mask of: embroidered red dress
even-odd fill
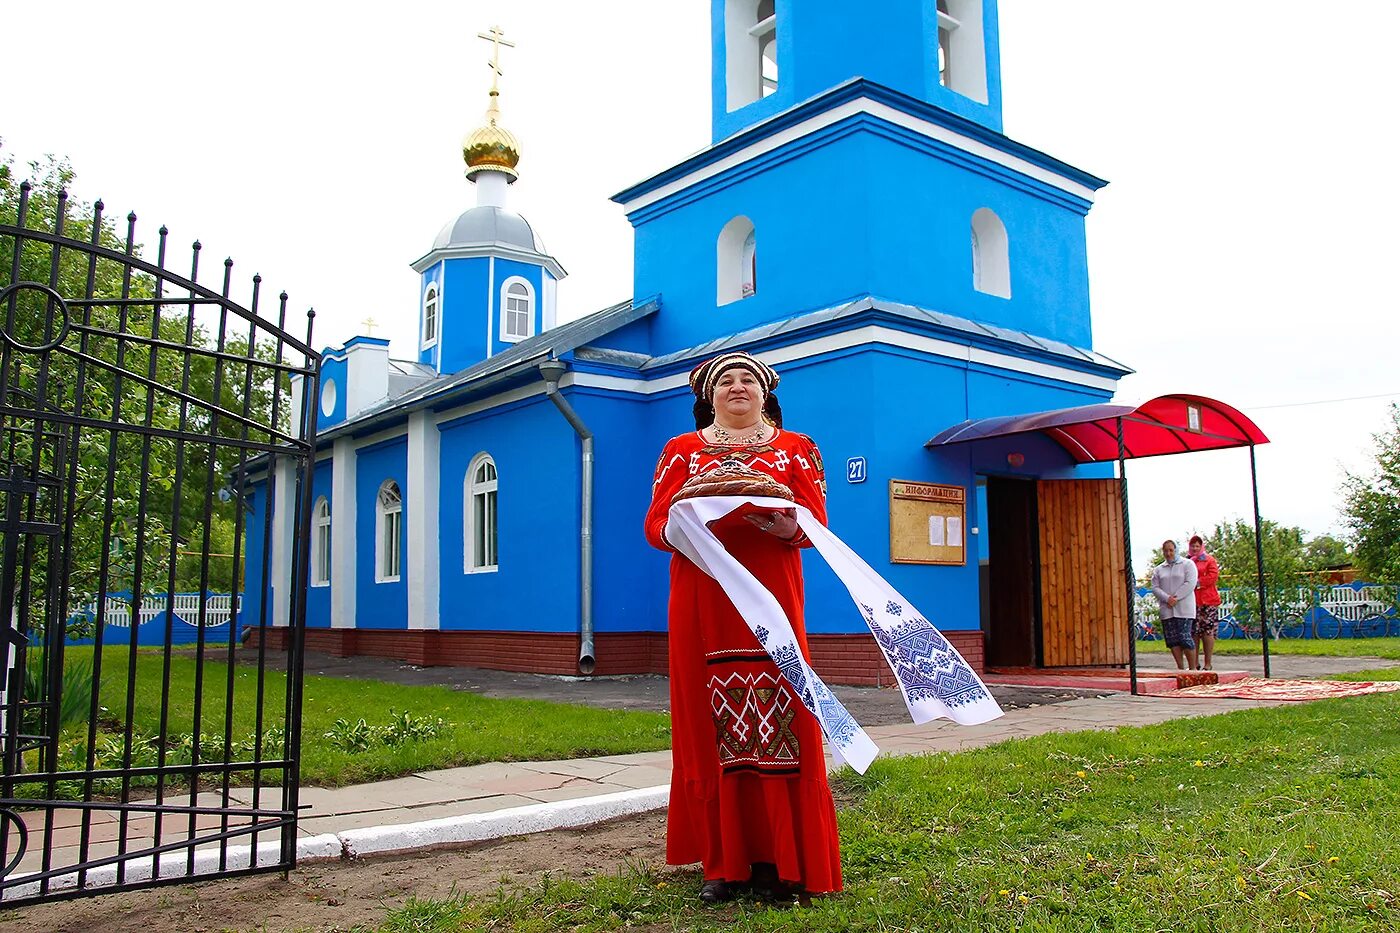
[[[670,571],[669,656],[673,743],[673,771],[667,830],[667,861],[671,864],[703,863],[705,880],[748,881],[753,863],[773,863],[782,881],[801,884],[810,893],[838,891],[842,886],[836,814],[826,775],[821,731],[716,582],[668,545],[662,536],[672,498],[686,479],[732,457],[790,487],[796,499],[825,524],[825,482],[821,457],[810,437],[780,429],[765,444],[739,447],[711,444],[697,431],[669,440],[658,462],[645,530],[651,545],[673,552]],[[735,514],[711,526],[731,554],[771,591],[788,616],[804,655],[808,654],[803,617],[803,581],[799,548],[763,531]]]

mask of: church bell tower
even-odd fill
[[[713,136],[715,143],[850,79],[862,78],[957,114],[998,132],[1002,127],[996,0],[899,0],[895,2],[855,3],[844,0],[712,0],[712,55]]]

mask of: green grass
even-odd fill
[[[301,767],[304,785],[338,786],[405,775],[411,772],[496,761],[545,760],[657,750],[670,746],[669,715],[655,712],[606,710],[532,700],[490,698],[442,687],[403,686],[374,681],[307,675],[304,687]],[[370,726],[389,724],[392,710],[446,721],[438,736],[391,746],[377,745],[366,750],[350,751],[335,747],[324,735],[338,719],[367,721]],[[160,732],[162,660],[160,653],[140,651],[137,657],[135,703],[132,719],[136,733],[155,735]],[[125,649],[105,650],[100,701],[105,708],[100,735],[117,735],[126,714],[127,673]],[[195,660],[177,656],[172,662],[166,734],[194,733]],[[200,731],[223,742],[228,668],[224,663],[205,660]],[[257,668],[234,665],[233,743],[252,738],[255,732]],[[283,725],[286,675],[270,670],[265,674],[264,727]],[[85,738],[85,724],[65,734],[70,742]],[[69,648],[69,657],[91,658],[91,648]]]
[[[1373,657],[1400,660],[1400,637],[1373,638],[1299,639],[1276,639],[1270,641],[1270,653],[1275,654],[1344,657]],[[1216,639],[1214,652],[1216,656],[1261,655],[1261,642],[1255,639]],[[1170,651],[1162,640],[1140,641],[1136,642],[1138,652],[1166,653]]]
[[[504,887],[493,897],[411,902],[390,915],[381,933],[470,930],[608,930],[626,926],[651,930],[980,931],[1239,931],[1400,929],[1400,728],[1400,695],[1388,694],[1293,705],[1102,733],[1047,735],[960,754],[878,761],[864,778],[842,771],[842,791],[858,800],[839,814],[847,892],[804,909],[768,909],[746,902],[706,910],[696,902],[699,872],[670,873],[645,865],[580,883],[556,880],[530,888]]]
[[[1373,669],[1329,675],[1327,679],[1332,680],[1359,681],[1391,681],[1400,680],[1400,667]]]

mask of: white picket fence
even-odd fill
[[[171,599],[165,594],[148,594],[142,597],[138,625],[142,625],[164,616],[168,610],[173,612],[176,619],[192,626],[199,624],[201,597],[200,593],[178,593]],[[204,624],[206,628],[227,624],[241,608],[242,594],[211,593],[204,596]],[[128,596],[108,594],[105,601],[103,622],[107,625],[129,627],[132,621],[132,602]],[[85,615],[95,621],[97,617],[98,602],[94,599],[78,607],[74,615]]]
[[[1274,614],[1284,618],[1271,620],[1271,631],[1305,623],[1311,624],[1329,616],[1338,623],[1361,623],[1397,615],[1397,586],[1392,584],[1362,584],[1358,586],[1339,585],[1314,589],[1303,587],[1297,589],[1295,598],[1283,605],[1279,613],[1277,603],[1270,603]],[[1150,630],[1160,635],[1160,617],[1158,603],[1153,593],[1149,590],[1138,593],[1135,603],[1135,622],[1139,633]],[[1237,602],[1227,587],[1220,590],[1222,599],[1219,615],[1226,633],[1243,630],[1236,617]]]

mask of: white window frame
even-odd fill
[[[767,97],[777,91],[780,79],[778,58],[776,0],[772,0],[774,12],[765,17],[760,18],[764,0],[760,0],[755,16],[757,21],[747,32],[756,40],[758,47],[759,92],[761,98]],[[772,66],[771,78],[766,72],[766,67],[770,62]]]
[[[440,290],[436,282],[432,282],[425,288],[422,303],[422,316],[421,349],[426,350],[438,344],[441,331],[441,303]],[[430,320],[429,309],[432,308],[431,319],[433,327],[430,336],[428,325]]]
[[[974,211],[970,220],[972,255],[973,287],[976,291],[1006,299],[1011,299],[1011,276],[1009,258],[1009,237],[1004,223],[996,213],[989,208],[983,207]]]
[[[760,0],[726,0],[724,19],[726,106],[732,112],[775,93],[781,81],[778,36],[779,20],[778,7],[784,0],[774,0],[774,13],[759,18]],[[772,64],[771,75],[764,75],[765,62]],[[771,56],[765,59],[765,52],[771,49]]]
[[[376,583],[400,582],[402,573],[403,519],[403,497],[401,484],[392,479],[386,479],[380,486],[376,494],[375,567]],[[392,547],[386,549],[391,526],[393,530]],[[396,497],[396,501],[386,501],[391,490]]]
[[[502,283],[500,290],[500,340],[507,343],[516,343],[530,338],[536,334],[535,321],[537,306],[536,290],[529,280],[519,276],[511,276]],[[511,310],[508,302],[512,300],[510,289],[513,285],[521,285],[526,289],[527,311],[527,332],[522,335],[510,332],[509,325]]]
[[[983,26],[983,0],[937,0],[934,59],[933,64],[936,82],[947,89],[983,104],[988,103],[985,44]]]
[[[328,499],[323,495],[316,501],[313,513],[311,551],[311,575],[310,586],[315,587],[329,587],[331,576],[331,512]]]
[[[473,457],[464,477],[464,512],[463,516],[464,574],[493,573],[499,571],[499,470],[493,458],[485,451]],[[478,556],[476,542],[476,500],[479,496],[484,500],[482,511],[486,526],[483,536],[486,553]],[[488,466],[490,470],[490,478],[477,481],[477,475]]]
[[[721,307],[756,295],[756,227],[747,216],[741,215],[731,219],[721,230],[716,242],[716,305]]]

